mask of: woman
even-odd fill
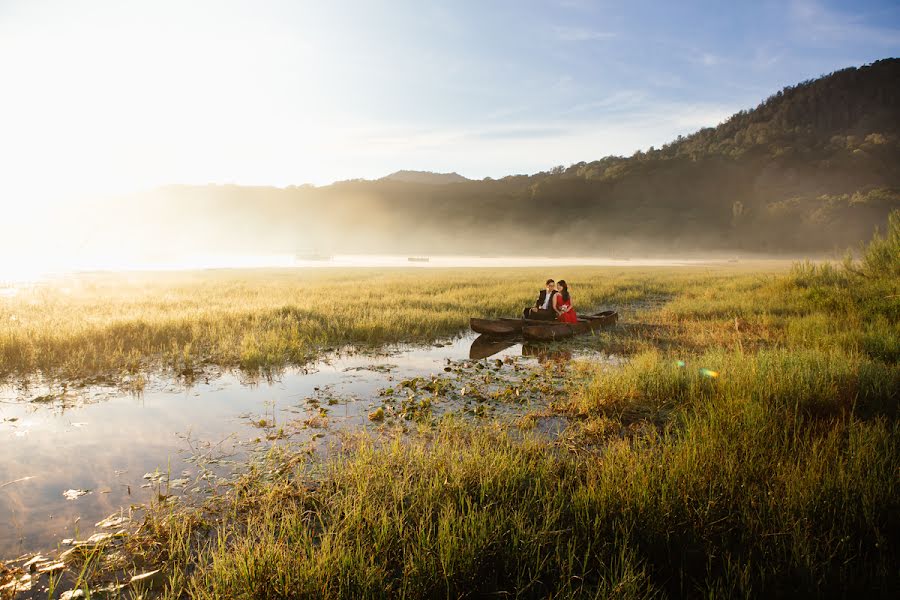
[[[577,315],[572,304],[571,298],[565,280],[559,280],[556,285],[558,292],[553,298],[553,308],[557,315],[557,320],[566,323],[577,323]]]

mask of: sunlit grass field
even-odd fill
[[[571,342],[628,357],[622,367],[586,358],[571,365],[564,396],[516,423],[448,417],[397,442],[361,435],[311,479],[308,459],[277,448],[223,497],[199,510],[159,505],[130,544],[137,569],[163,568],[153,592],[168,598],[409,597],[659,598],[664,597],[894,597],[900,583],[900,428],[897,421],[900,392],[900,214],[886,237],[874,240],[861,261],[763,270],[749,266],[658,270],[572,269],[564,273],[581,305],[621,307],[624,320],[617,329]],[[426,340],[461,330],[470,314],[513,314],[534,292],[545,272],[497,271],[316,274],[316,281],[298,281],[285,273],[252,274],[240,285],[227,273],[177,283],[136,284],[101,303],[90,303],[102,287],[82,291],[80,310],[66,305],[57,295],[43,300],[54,318],[32,309],[34,335],[7,332],[3,356],[18,357],[5,371],[11,375],[48,367],[83,375],[93,368],[124,368],[93,350],[84,362],[66,363],[63,346],[89,334],[115,352],[174,365],[187,343],[207,360],[248,367],[285,364],[333,344]],[[163,340],[166,324],[183,335],[177,346],[146,343],[146,333],[123,336],[131,345],[115,346],[116,332],[149,332]],[[551,439],[528,426],[546,416],[569,419],[561,438]],[[326,303],[314,313],[301,308],[310,289]],[[266,349],[257,354],[229,349],[225,341]],[[137,290],[158,290],[152,299]]]
[[[730,311],[764,313],[767,305],[717,308],[717,290],[723,286],[736,293],[748,291],[763,299],[775,273],[788,267],[784,264],[664,268],[660,270],[570,267],[552,273],[545,269],[368,269],[232,270],[181,273],[77,275],[0,296],[0,376],[7,379],[37,373],[68,380],[113,379],[159,368],[186,375],[209,365],[250,370],[275,369],[307,361],[327,349],[346,345],[371,346],[396,342],[425,342],[466,330],[471,316],[519,316],[523,307],[532,303],[547,276],[568,279],[578,308],[618,307],[633,319],[641,309],[660,305],[680,293],[706,307],[703,317],[732,318]]]

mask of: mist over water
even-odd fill
[[[459,255],[413,256],[385,254],[342,254],[312,258],[286,254],[198,254],[160,260],[123,259],[112,256],[106,259],[82,260],[70,257],[60,257],[58,261],[29,264],[25,262],[0,265],[0,298],[14,294],[11,286],[38,282],[81,272],[149,272],[184,271],[218,269],[311,269],[334,268],[399,268],[422,269],[449,268],[514,268],[580,266],[659,267],[676,267],[729,262],[735,262],[734,258],[714,257],[702,258],[692,257],[650,258],[571,256],[550,257],[544,256],[475,256]]]

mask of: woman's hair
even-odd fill
[[[567,283],[562,279],[557,281],[557,284],[563,288],[560,293],[563,301],[567,302],[571,299],[568,290]]]

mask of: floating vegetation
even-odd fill
[[[96,523],[95,526],[99,528],[116,528],[124,525],[130,523],[131,517],[119,514],[113,514]]]
[[[62,495],[68,500],[74,500],[81,497],[89,494],[93,491],[89,490],[77,489],[70,489],[63,492]]]
[[[26,476],[0,484],[0,489],[14,484],[31,480],[36,478],[36,476]]]
[[[372,365],[364,365],[352,367],[348,367],[344,369],[345,372],[358,371],[369,371],[379,373],[390,373],[397,369],[397,365],[391,364],[374,364]]]

